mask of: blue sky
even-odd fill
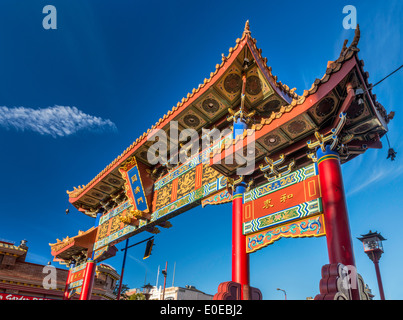
[[[76,0],[26,1],[1,0],[0,9],[0,165],[2,169],[0,189],[0,238],[16,241],[27,239],[30,248],[27,261],[44,264],[52,258],[48,244],[94,226],[94,220],[80,213],[69,204],[66,192],[75,186],[86,184],[173,106],[207,78],[242,33],[247,18],[253,35],[277,78],[300,94],[325,73],[327,61],[337,59],[345,38],[352,40],[354,32],[343,28],[343,7],[350,4],[356,7],[361,34],[359,58],[365,61],[365,69],[370,75],[370,82],[375,83],[402,64],[403,6],[402,1],[335,1],[283,2],[255,1],[251,2],[219,1],[154,1],[140,2],[132,1]],[[398,153],[395,162],[386,159],[388,145],[384,137],[382,150],[372,150],[344,165],[343,170],[357,269],[379,300],[379,294],[373,264],[364,253],[356,237],[375,229],[388,239],[384,244],[385,252],[380,263],[386,299],[403,299],[403,277],[400,266],[403,261],[401,225],[403,201],[401,179],[403,174],[401,131],[402,120],[400,96],[403,72],[399,72],[374,88],[377,98],[389,111],[394,110],[396,114],[389,127],[389,140]],[[133,247],[128,254],[124,282],[131,287],[141,287],[147,275],[147,282],[156,283],[157,268],[168,262],[168,285],[172,285],[173,267],[176,262],[175,285],[184,286],[189,284],[214,295],[219,283],[231,279],[231,205],[198,207],[171,220],[173,227],[156,235],[152,257],[143,261],[144,246]],[[282,239],[250,256],[251,285],[261,288],[264,299],[283,299],[284,295],[275,288],[285,289],[289,299],[302,299],[318,294],[321,266],[328,262],[325,238],[311,239]],[[57,8],[57,30],[45,30],[42,26],[42,8],[50,3]],[[120,271],[123,255],[120,251],[117,256],[105,261]],[[131,244],[149,237],[148,232],[130,239]],[[65,214],[66,208],[70,208],[70,215]],[[164,282],[160,274],[159,285]]]

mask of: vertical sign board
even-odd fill
[[[141,227],[148,223],[144,220],[141,219],[138,226],[124,223],[121,218],[130,216],[133,210],[138,210],[145,213],[149,213],[150,209],[151,199],[149,195],[145,193],[143,182],[145,182],[148,186],[151,182],[145,177],[144,170],[139,170],[139,165],[134,157],[131,157],[119,170],[125,181],[125,187],[128,200],[117,207],[109,211],[100,218],[97,237],[94,246],[94,259],[98,261],[102,260],[102,255],[107,255],[110,246],[124,240],[132,235]]]
[[[137,162],[134,156],[125,164],[119,170],[125,180],[125,184],[126,194],[129,199],[129,201],[136,211],[137,210],[141,211],[149,214],[149,207],[145,192],[143,186]]]
[[[321,236],[325,235],[322,213],[322,206],[318,170],[316,164],[310,164],[291,173],[267,183],[245,193],[243,200],[244,205],[243,228],[243,233],[246,237],[247,252],[250,253],[270,244],[282,237],[296,237]]]

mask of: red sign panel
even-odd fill
[[[260,218],[280,211],[318,198],[321,196],[318,175],[317,175],[285,188],[244,204],[244,212],[243,223]]]
[[[3,300],[52,300],[52,299],[36,297],[20,295],[4,293],[0,293],[0,301]]]

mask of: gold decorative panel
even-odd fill
[[[178,119],[179,124],[185,128],[198,130],[200,128],[204,126],[207,122],[201,115],[201,114],[197,113],[191,109],[185,111],[183,115],[181,115]]]
[[[217,170],[213,169],[210,165],[206,163],[207,164],[203,164],[202,184],[202,185],[206,185],[206,184],[211,182],[220,177],[221,175]]]
[[[234,64],[230,66],[230,67],[224,76],[218,81],[217,87],[222,94],[231,102],[235,100],[240,97],[242,87],[241,68]]]
[[[291,120],[281,127],[282,130],[292,139],[294,139],[305,134],[306,133],[314,129],[314,125],[313,125],[312,121],[307,114],[303,114]]]
[[[277,149],[281,147],[285,144],[288,143],[289,139],[280,129],[275,129],[269,133],[258,140],[259,143],[270,152]]]
[[[250,70],[247,73],[246,83],[245,90],[246,97],[251,104],[253,105],[260,101],[266,97],[271,95],[274,91],[268,83],[257,67],[255,67]]]
[[[214,94],[210,92],[196,103],[195,107],[208,117],[209,119],[213,119],[214,118],[218,115],[224,112],[228,107]]]
[[[314,119],[317,124],[321,124],[324,120],[335,114],[335,113],[338,108],[338,106],[339,102],[337,97],[333,94],[329,94],[324,98],[317,103],[309,110],[310,116]]]
[[[270,117],[273,112],[277,113],[285,103],[285,102],[276,95],[272,95],[267,99],[266,99],[262,102],[256,107],[257,110],[262,116],[266,117]]]
[[[176,195],[177,199],[179,199],[185,195],[195,190],[195,182],[196,168],[194,168],[182,175],[178,177],[177,197]]]
[[[155,210],[157,210],[167,205],[171,202],[172,185],[172,181],[168,183],[161,188],[157,190],[156,203]]]

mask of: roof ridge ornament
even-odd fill
[[[358,43],[360,39],[360,31],[359,24],[357,24],[357,26],[355,30],[355,33],[352,43],[351,43],[349,48],[353,48],[351,47],[357,48]]]
[[[247,20],[245,24],[244,32],[243,32],[245,35],[248,34],[250,35],[251,33],[250,29],[249,20]]]
[[[340,51],[340,56],[344,55],[343,54],[347,49],[347,47],[348,39],[345,39],[343,45],[341,52]]]
[[[345,55],[349,50],[355,51],[359,51],[359,49],[357,47],[358,44],[360,39],[360,31],[359,24],[356,25],[354,37],[349,47],[347,48],[348,39],[345,39],[343,45],[340,55],[341,56]]]

